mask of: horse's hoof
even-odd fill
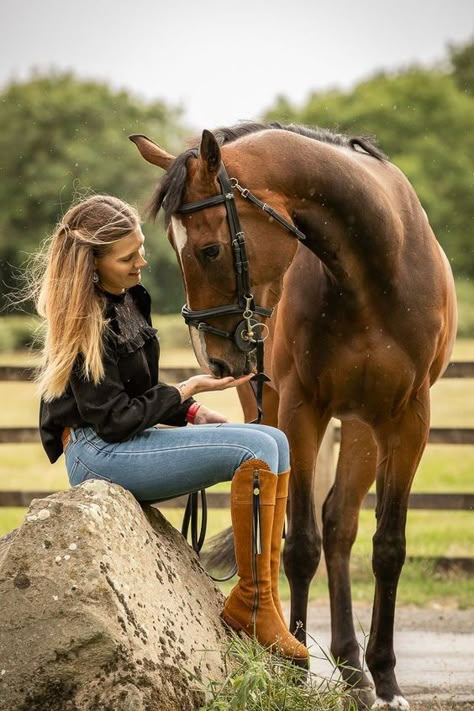
[[[373,706],[376,700],[375,694],[372,686],[368,687],[360,688],[353,688],[348,691],[346,702],[344,704],[344,711],[354,711],[355,708],[358,711],[369,711]]]
[[[374,703],[371,708],[373,709],[387,711],[408,711],[410,707],[408,702],[402,695],[398,695],[393,697],[390,701],[382,699],[377,697]]]

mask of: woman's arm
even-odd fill
[[[162,383],[153,386],[137,397],[131,397],[125,390],[119,370],[116,355],[108,348],[103,357],[105,376],[98,385],[82,377],[80,361],[76,365],[70,378],[70,384],[81,418],[93,427],[99,436],[107,442],[116,442],[126,440],[149,427],[161,422],[172,424],[174,419],[180,419],[176,424],[185,424],[186,403],[182,402],[181,394],[176,387]]]
[[[248,375],[238,379],[229,377],[220,379],[205,375],[194,376],[177,386],[160,383],[148,389],[140,396],[130,397],[124,387],[119,371],[116,355],[107,348],[103,358],[105,376],[99,384],[95,384],[81,375],[81,363],[77,363],[71,376],[70,385],[80,414],[84,421],[91,425],[101,438],[109,442],[123,441],[144,430],[159,423],[168,424],[185,424],[185,413],[192,401],[188,398],[199,392],[227,389],[248,381],[253,375]]]

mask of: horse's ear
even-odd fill
[[[143,135],[132,135],[128,137],[137,147],[144,159],[150,163],[164,169],[165,171],[169,169],[176,157],[167,152],[149,138]]]
[[[204,170],[212,176],[215,176],[219,170],[221,162],[221,154],[219,146],[213,133],[205,129],[202,134],[199,154],[201,163]]]

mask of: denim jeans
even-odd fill
[[[71,486],[77,485],[88,479],[103,479],[120,485],[130,491],[139,501],[160,501],[202,489],[223,481],[231,480],[235,471],[244,461],[255,458],[265,461],[276,475],[289,468],[289,447],[285,434],[276,428],[262,425],[227,424],[203,425],[178,428],[150,428],[126,441],[115,443],[104,442],[90,427],[71,430],[71,438],[65,452],[66,466]]]

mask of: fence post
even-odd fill
[[[335,434],[335,422],[332,418],[329,423],[319,451],[316,466],[316,475],[314,479],[314,503],[317,521],[320,532],[322,531],[322,506],[330,489],[334,482],[335,474],[335,458],[334,454]]]

